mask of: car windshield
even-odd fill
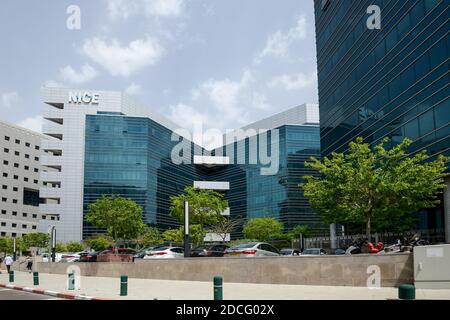
[[[151,250],[152,251],[163,251],[168,249],[171,247],[166,246],[162,246],[160,247],[156,247]]]
[[[311,254],[318,255],[320,254],[320,250],[316,249],[308,249],[304,251],[304,254]]]
[[[292,254],[292,250],[290,249],[284,249],[280,251],[280,254],[284,255],[288,255]]]
[[[241,249],[254,247],[257,243],[255,242],[249,242],[251,243],[246,243],[240,244],[232,248],[233,249]]]

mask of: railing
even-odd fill
[[[416,234],[420,235],[421,239],[426,240],[431,244],[441,243],[445,242],[445,233],[444,229],[427,229],[423,230],[416,230],[405,232],[394,232],[376,233],[371,235],[371,241],[376,242],[380,241],[386,244],[394,244],[399,240],[403,243],[405,238],[409,240]],[[304,239],[304,248],[323,248],[326,250],[331,250],[332,240],[330,236],[325,236],[321,237],[312,237]],[[357,234],[353,235],[336,236],[335,240],[336,242],[336,248],[348,248],[356,239],[365,238],[365,234]]]

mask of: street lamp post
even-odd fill
[[[16,261],[16,256],[17,258],[16,251],[16,237],[13,237],[13,260]]]
[[[185,220],[184,229],[184,257],[190,257],[190,252],[189,233],[189,205],[188,201],[184,201],[184,222]]]
[[[51,253],[52,262],[55,262],[56,258],[56,230],[55,226],[52,226],[51,232],[52,246],[52,255]]]

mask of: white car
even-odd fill
[[[142,258],[145,259],[159,259],[178,258],[183,258],[184,256],[184,249],[181,247],[174,247],[164,246],[162,247],[158,247],[146,253],[146,255]]]
[[[251,257],[274,256],[280,256],[280,251],[268,243],[260,242],[249,242],[247,243],[243,243],[235,246],[231,248],[226,249],[224,253],[224,257]]]
[[[86,251],[81,251],[83,252],[74,253],[70,253],[62,254],[61,258],[59,262],[64,262],[68,263],[77,262],[80,258],[80,254]]]
[[[44,253],[40,256],[42,256],[42,262],[50,262],[52,261],[51,257],[52,259],[51,253]],[[59,253],[55,253],[55,262],[59,262],[60,261],[63,254]]]

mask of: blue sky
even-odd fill
[[[233,129],[303,103],[317,103],[317,80],[313,6],[313,0],[69,0],[38,0],[2,0],[0,12],[0,36],[2,43],[0,54],[0,119],[36,130],[40,128],[43,106],[39,89],[44,85],[103,90],[124,90],[149,107],[162,113],[180,125],[189,128],[200,120],[206,128]],[[77,5],[81,10],[81,30],[69,30],[65,24],[70,15],[66,11],[70,5]]]

